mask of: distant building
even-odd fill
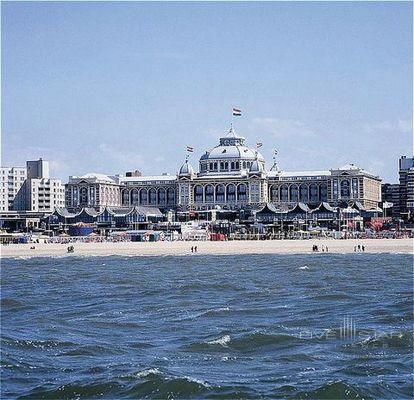
[[[386,183],[382,185],[382,207],[385,208],[384,213],[387,217],[398,217],[400,208],[400,184],[394,184]],[[389,208],[386,207],[389,206]]]
[[[116,207],[121,205],[121,192],[118,177],[94,173],[90,173],[79,177],[77,176],[70,176],[69,181],[65,186],[65,204],[69,211],[78,211],[84,208],[92,208],[97,211],[101,211],[107,206]]]
[[[132,171],[126,172],[126,177],[135,177],[142,176],[142,174],[139,170],[136,170]]]
[[[414,157],[410,157],[402,156],[399,160],[399,185],[400,189],[399,204],[399,212],[401,216],[404,220],[412,219],[414,215]]]
[[[353,164],[324,171],[287,172],[280,170],[276,163],[267,171],[264,157],[255,149],[247,146],[244,137],[237,135],[232,126],[230,131],[220,139],[217,145],[203,154],[199,161],[199,171],[195,172],[187,157],[176,175],[141,176],[135,173],[127,173],[127,176],[110,176],[99,174],[89,174],[79,177],[71,177],[66,187],[66,208],[73,210],[89,207],[101,211],[107,206],[120,206],[124,207],[139,206],[157,207],[163,210],[173,209],[183,213],[202,212],[211,210],[248,211],[261,210],[268,202],[281,209],[292,209],[299,203],[305,203],[316,208],[322,201],[334,206],[346,207],[355,203],[359,209],[377,210],[381,200],[381,178]]]
[[[41,159],[34,161],[27,161],[27,178],[25,186],[26,186],[26,210],[36,212],[53,212],[56,207],[64,207],[65,202],[64,187],[59,179],[50,178],[49,173],[49,162]]]
[[[0,211],[3,212],[21,210],[25,210],[25,189],[24,185],[26,178],[27,172],[25,167],[0,167]]]

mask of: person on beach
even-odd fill
[[[357,246],[354,246],[354,252],[356,252]]]
[[[197,246],[195,246],[194,250],[197,254]]]
[[[361,250],[361,245],[358,245],[357,248],[358,248],[358,252],[362,251]]]
[[[191,250],[192,254],[194,251],[194,247],[192,245]]]
[[[362,245],[362,251],[365,252],[365,247],[366,246]]]

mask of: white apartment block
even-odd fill
[[[65,206],[65,191],[64,187],[59,179],[45,178],[32,178],[27,180],[26,194],[27,200],[27,205],[25,209],[36,212],[53,212],[56,207],[60,208]]]
[[[24,210],[26,205],[24,184],[27,176],[27,171],[25,167],[0,167],[0,211],[4,212],[11,211]]]
[[[50,178],[49,173],[49,162],[41,159],[34,161],[27,161],[26,202],[26,210],[37,212],[53,212],[56,207],[64,207],[65,203],[65,196],[64,187],[59,179]]]
[[[35,161],[27,161],[26,167],[0,167],[0,212],[17,211],[53,212],[55,207],[65,207],[65,194],[64,187],[59,179],[49,178],[49,162],[40,159]]]

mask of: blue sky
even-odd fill
[[[409,2],[327,3],[101,3],[34,3],[2,2],[2,165],[23,165],[26,159],[42,157],[51,161],[52,174],[66,181],[68,176],[94,172],[114,174],[137,168],[146,174],[175,173],[183,162],[186,144],[196,147],[191,159],[195,168],[200,155],[216,144],[217,138],[229,129],[232,105],[241,108],[244,115],[234,120],[236,131],[244,136],[252,146],[258,141],[263,142],[262,152],[270,168],[272,148],[279,149],[279,166],[285,170],[329,169],[352,162],[380,175],[386,181],[396,181],[398,156],[412,154],[412,6]]]

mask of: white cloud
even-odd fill
[[[316,134],[313,129],[308,127],[300,121],[291,119],[281,119],[266,117],[264,118],[254,118],[250,126],[250,130],[255,131],[260,131],[263,133],[271,134],[270,135],[275,138],[296,137],[306,137],[315,136]]]

